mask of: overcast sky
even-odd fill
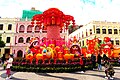
[[[92,20],[100,20],[115,21],[119,21],[120,23],[120,0],[0,0],[0,15],[2,18],[7,17],[13,18],[16,17],[22,17],[22,10],[29,10],[32,8],[30,7],[35,7],[37,10],[44,11],[48,9],[49,8],[54,7],[58,8],[66,14],[74,16],[75,19],[77,24],[79,25],[80,24],[84,24]]]

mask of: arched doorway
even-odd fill
[[[17,57],[22,57],[23,55],[23,51],[19,50],[17,53]]]

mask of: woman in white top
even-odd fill
[[[10,53],[9,58],[6,62],[6,69],[7,79],[9,79],[11,74],[11,69],[10,69],[12,65],[13,59],[13,54],[12,56]]]

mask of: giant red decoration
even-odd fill
[[[75,22],[74,17],[69,15],[65,15],[63,12],[56,8],[49,8],[49,9],[43,12],[43,14],[38,14],[34,16],[33,16],[31,24],[33,24],[30,26],[34,27],[32,26],[35,25],[35,21],[36,23],[36,24],[40,26],[41,25],[43,24],[44,28],[45,26],[47,30],[47,38],[51,39],[55,39],[55,40],[60,38],[60,28],[61,30],[64,26],[66,30],[67,29],[68,29],[69,24],[70,26],[70,21],[72,21],[73,27],[75,26]]]

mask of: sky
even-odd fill
[[[3,18],[7,17],[10,18],[18,17],[22,17],[22,10],[29,10],[32,8],[30,7],[35,7],[36,9],[41,11],[43,12],[48,9],[54,7],[59,9],[65,13],[66,15],[70,15],[74,16],[74,18],[76,22],[76,24],[81,25],[81,24],[85,24],[93,20],[108,21],[119,21],[120,23],[120,0],[0,0],[0,16]]]

